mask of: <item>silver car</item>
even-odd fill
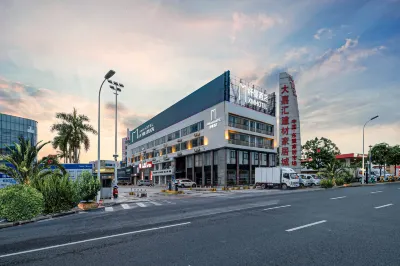
[[[299,176],[299,183],[300,187],[306,187],[311,186],[311,182],[309,178],[308,180],[306,176],[307,175],[301,174]]]

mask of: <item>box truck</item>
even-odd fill
[[[297,173],[293,169],[284,167],[269,167],[267,168],[255,168],[255,186],[260,186],[265,189],[268,188],[278,187],[284,189],[291,188],[295,188],[299,187],[299,177]]]

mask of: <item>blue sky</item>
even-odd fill
[[[70,112],[74,106],[89,116],[96,126],[97,92],[103,75],[111,68],[117,71],[115,79],[125,84],[125,88],[120,98],[120,137],[124,136],[127,126],[131,128],[168,107],[226,70],[230,70],[236,76],[244,78],[272,91],[276,90],[279,71],[287,71],[294,76],[299,97],[302,137],[303,142],[310,138],[325,136],[337,143],[342,152],[361,152],[362,125],[368,118],[379,114],[380,118],[369,125],[366,134],[366,145],[385,141],[392,145],[400,143],[400,76],[398,72],[400,65],[400,2],[396,0],[347,1],[343,0],[219,1],[141,1],[120,0],[116,3],[108,1],[5,1],[0,2],[0,101],[0,111],[39,120],[39,138],[50,139],[49,127],[54,121],[54,112]],[[106,87],[102,95],[102,134],[105,143],[113,143],[113,93]],[[112,159],[113,144],[102,146],[102,158]],[[94,146],[82,159],[87,162],[96,155]]]

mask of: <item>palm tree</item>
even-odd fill
[[[62,155],[67,161],[76,163],[80,163],[81,145],[83,144],[85,151],[88,151],[90,147],[90,141],[87,132],[92,133],[96,135],[97,131],[89,124],[85,123],[90,121],[86,115],[78,115],[76,108],[74,108],[72,114],[62,113],[57,113],[55,117],[61,120],[63,122],[52,125],[51,130],[52,132],[57,131],[58,135],[54,139],[52,144],[54,148],[60,148]]]
[[[38,153],[42,148],[50,142],[42,143],[42,141],[38,142],[35,146],[31,144],[30,140],[26,140],[22,137],[19,138],[19,143],[14,143],[15,148],[6,147],[9,149],[10,153],[9,155],[0,155],[0,161],[2,160],[8,162],[11,166],[4,165],[0,165],[0,173],[6,174],[10,177],[15,179],[18,183],[23,184],[28,184],[33,181],[37,180],[46,176],[52,173],[52,171],[48,171],[53,167],[60,169],[64,173],[66,173],[64,167],[60,165],[58,161],[48,157],[44,157],[40,160],[37,160]]]

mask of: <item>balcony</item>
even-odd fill
[[[274,148],[270,145],[261,143],[257,143],[257,144],[253,142],[244,141],[233,139],[229,139],[228,142],[230,144],[244,146],[260,148],[267,149],[272,149]]]
[[[248,141],[244,141],[233,139],[229,139],[228,142],[230,144],[245,146],[249,146],[249,142]]]

